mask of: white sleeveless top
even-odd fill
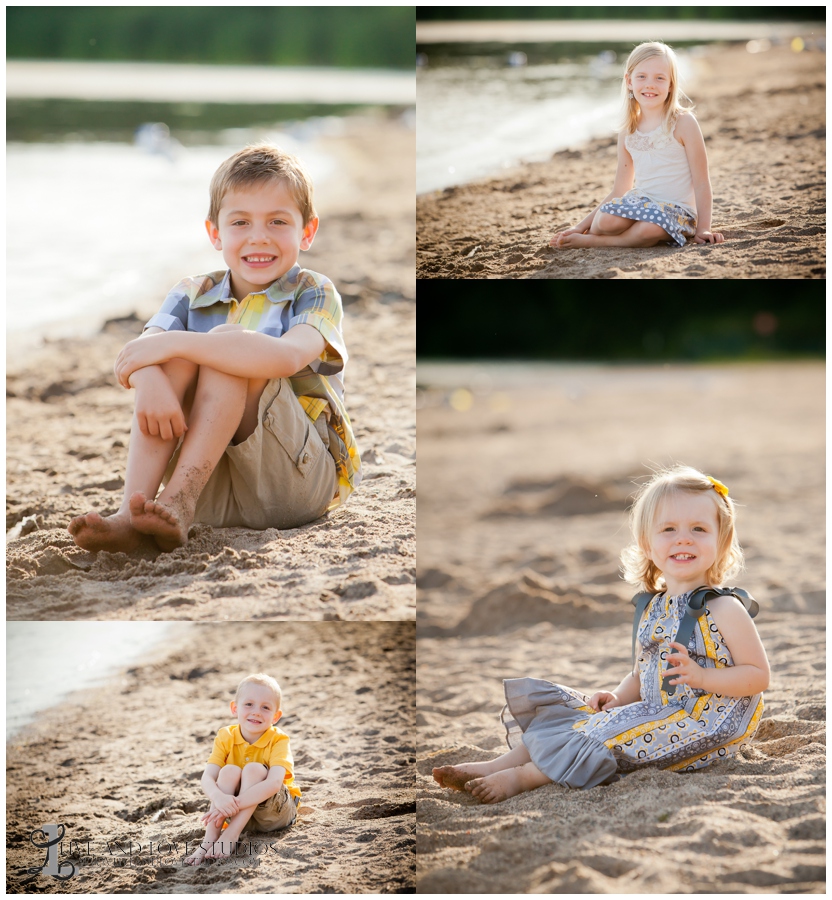
[[[662,125],[647,133],[636,131],[625,136],[625,145],[633,160],[635,177],[634,189],[655,201],[673,203],[685,209],[696,218],[695,192],[685,149],[672,135],[662,131]]]

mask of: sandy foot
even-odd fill
[[[524,791],[519,768],[513,768],[494,773],[468,782],[464,788],[482,803],[494,803],[501,802]]]
[[[471,763],[463,765],[449,765],[433,768],[432,772],[434,780],[442,787],[460,791],[466,790],[466,784],[473,779],[489,774],[489,763]]]
[[[130,512],[124,511],[105,518],[96,512],[91,512],[82,516],[75,517],[71,520],[67,529],[77,545],[85,550],[96,552],[103,550],[111,552],[131,552],[139,547],[144,539],[143,535],[132,526]]]
[[[166,505],[154,500],[148,500],[144,493],[136,492],[131,496],[129,506],[132,527],[138,532],[152,536],[161,550],[170,551],[186,544],[188,540],[188,531],[192,523],[193,513],[176,503],[176,497]]]
[[[185,859],[185,864],[195,866],[200,865],[207,855],[207,849],[205,846],[201,845],[196,851]]]

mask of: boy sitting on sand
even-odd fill
[[[340,297],[328,278],[298,266],[299,252],[310,248],[319,224],[313,207],[311,181],[298,159],[266,143],[245,148],[224,162],[212,178],[206,227],[213,246],[221,252],[229,269],[183,280],[169,293],[158,314],[149,320],[142,336],[127,343],[114,364],[119,384],[137,390],[122,504],[116,513],[105,518],[94,511],[72,519],[68,530],[78,545],[88,550],[132,551],[150,536],[164,552],[185,544],[192,521],[223,527],[292,528],[310,522],[344,501],[360,482],[360,462],[345,405],[342,374],[348,357],[341,330],[343,310]]]
[[[239,685],[230,709],[238,724],[221,728],[214,741],[213,749],[201,781],[203,789],[211,801],[211,809],[200,819],[206,826],[206,835],[199,848],[184,861],[189,865],[199,865],[205,857],[215,859],[229,856],[250,818],[260,831],[270,832],[289,827],[294,823],[301,794],[293,780],[293,760],[287,735],[275,726],[281,716],[281,690],[275,679],[264,674],[246,676]]]

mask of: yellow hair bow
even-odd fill
[[[706,476],[713,485],[715,490],[723,497],[727,497],[729,493],[729,489],[724,484],[710,476]]]

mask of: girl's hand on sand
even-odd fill
[[[126,388],[130,388],[129,378],[132,373],[141,368],[166,362],[170,357],[165,351],[165,339],[169,337],[167,333],[142,336],[127,343],[121,350],[114,366],[114,372],[120,384]]]
[[[666,660],[668,667],[665,676],[671,676],[673,680],[668,683],[673,685],[686,684],[693,688],[701,688],[702,668],[690,658],[687,648],[679,643],[670,641],[669,646],[678,652],[667,655]]]
[[[181,437],[187,429],[184,414],[179,402],[167,377],[161,369],[151,367],[143,370],[142,381],[137,391],[135,410],[138,424],[142,433],[149,436],[158,436],[165,440]]]
[[[614,693],[606,691],[598,691],[590,699],[588,705],[597,711],[606,711],[620,705],[618,697]]]
[[[713,233],[709,231],[704,231],[702,232],[697,232],[694,238],[694,242],[699,244],[706,243],[724,243],[724,236],[720,233]]]

